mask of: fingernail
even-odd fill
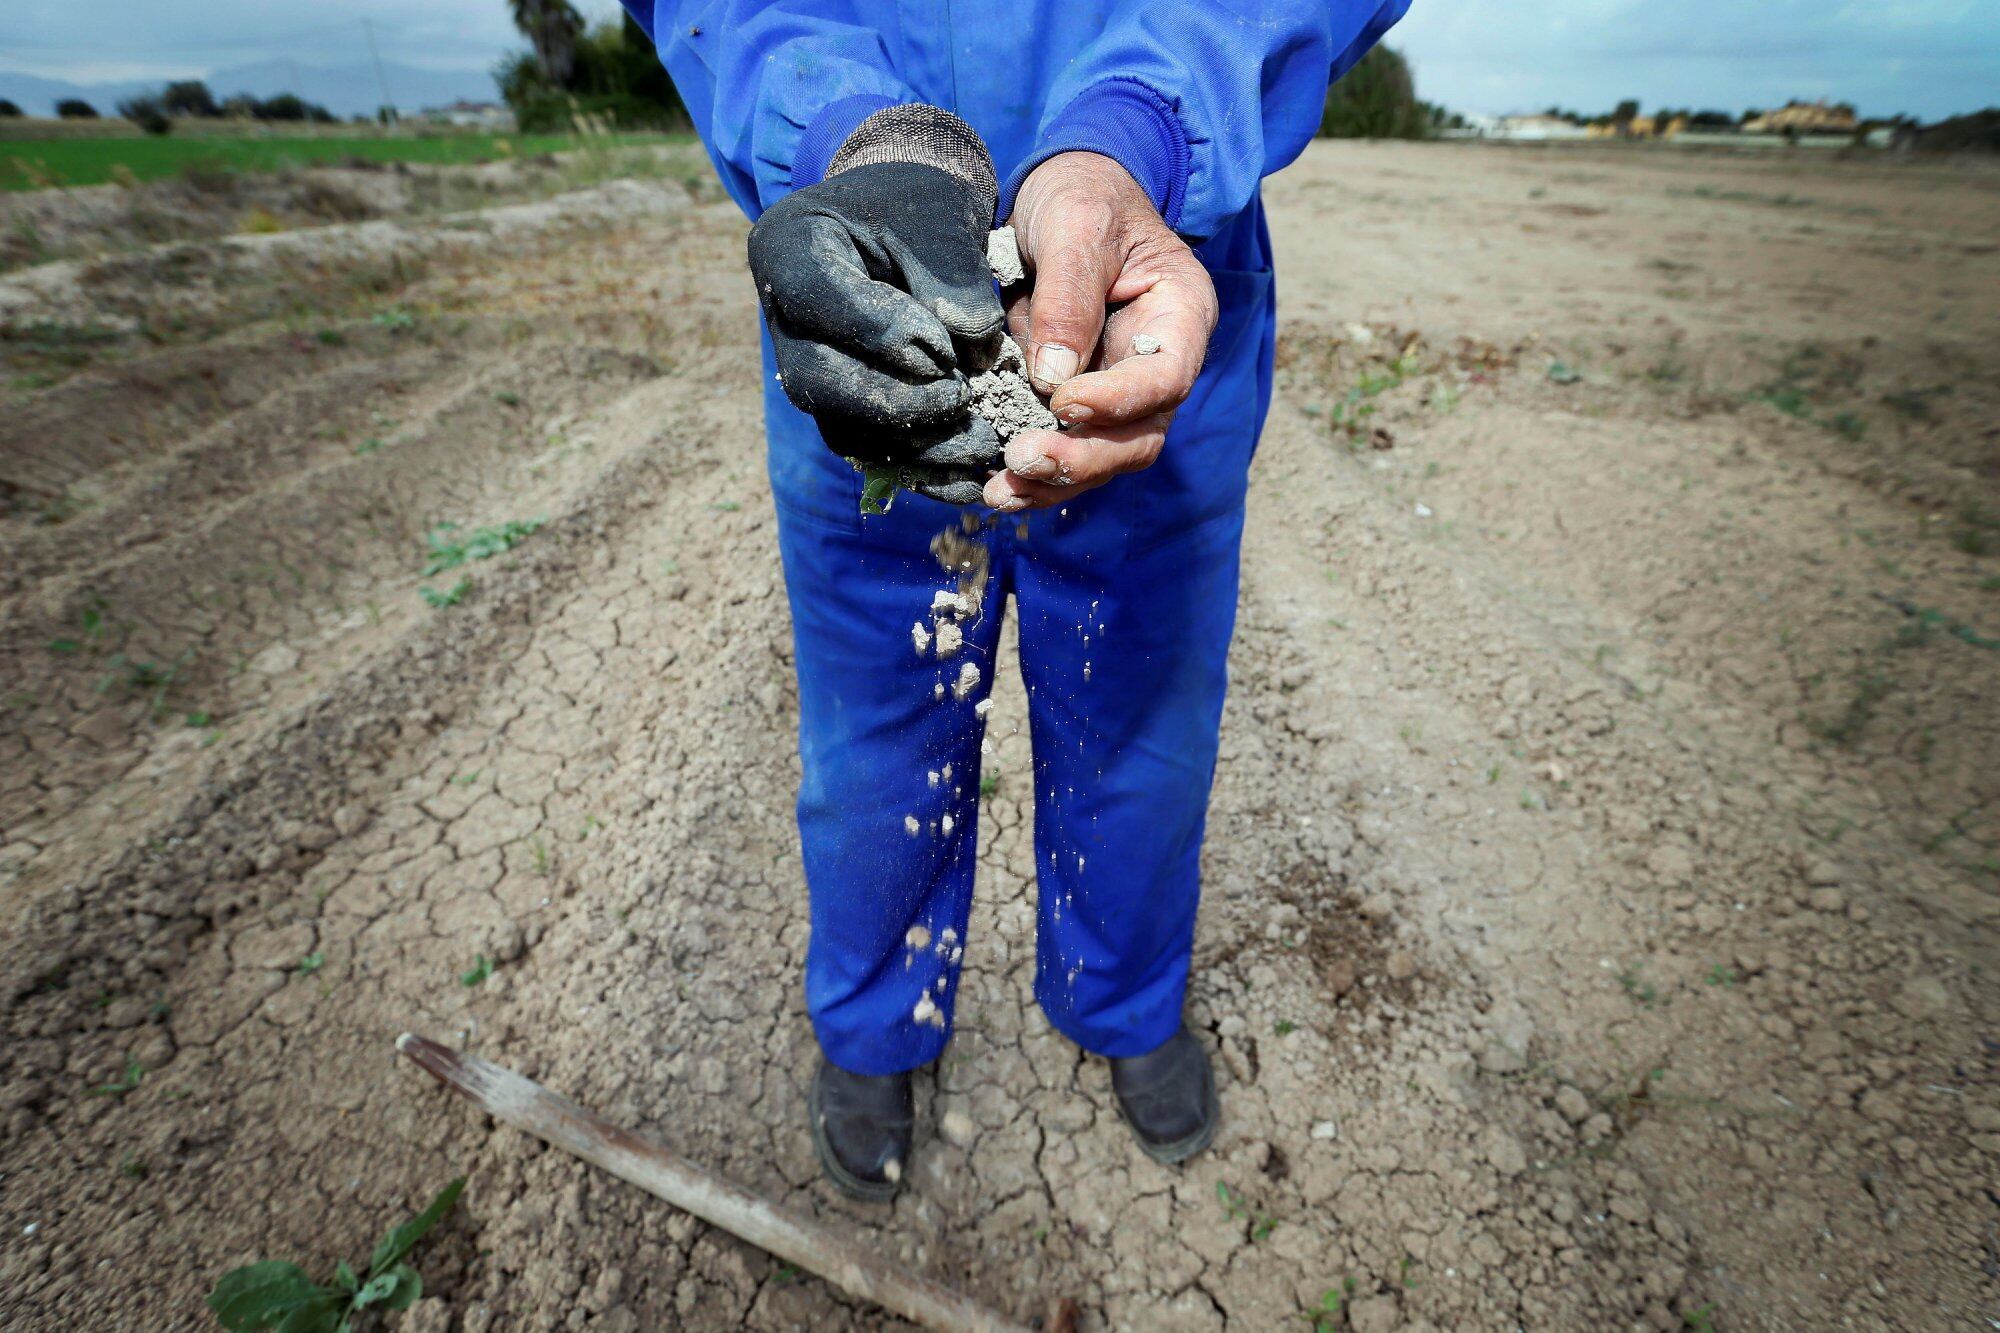
[[[999,512],[1009,512],[1021,508],[1025,503],[1024,498],[1007,488],[997,475],[985,485],[982,498],[988,506]]]
[[[1061,420],[1068,424],[1080,424],[1091,420],[1094,415],[1093,409],[1088,406],[1078,403],[1068,405],[1061,409],[1057,413]]]
[[[1043,344],[1037,350],[1034,373],[1036,379],[1049,386],[1060,384],[1076,374],[1079,362],[1077,352],[1057,344]]]
[[[1008,470],[1018,476],[1040,480],[1048,480],[1056,478],[1061,470],[1060,464],[1041,449],[1023,442],[1018,437],[1008,443],[1005,452],[1005,462]]]

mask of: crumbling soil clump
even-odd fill
[[[1003,334],[1000,358],[987,370],[969,377],[972,394],[971,410],[991,423],[1003,443],[1026,429],[1055,430],[1059,421],[1028,380],[1024,353],[1012,338]]]
[[[990,422],[1003,443],[1025,429],[1057,429],[1060,424],[1027,378],[1027,365],[1021,348],[1010,336],[1003,334],[999,357],[989,369],[969,377],[972,394],[971,411]],[[988,261],[996,280],[1004,287],[1025,281],[1025,273],[1012,227],[1000,227],[989,234]]]

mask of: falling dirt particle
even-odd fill
[[[940,567],[956,577],[960,604],[968,614],[975,614],[981,603],[989,573],[989,556],[986,547],[969,534],[947,527],[932,538],[930,550]]]
[[[953,775],[953,768],[950,763],[946,763],[942,769],[942,780],[948,783],[952,781]]]
[[[941,975],[935,980],[935,988],[941,994],[947,989],[949,978]]]
[[[936,637],[936,654],[939,659],[945,659],[955,655],[963,643],[963,633],[956,622],[945,620],[938,623]]]
[[[936,1012],[936,1007],[927,990],[917,1001],[912,1012],[912,1020],[919,1024],[927,1023],[932,1015]]]
[[[993,699],[989,697],[978,702],[974,709],[975,716],[983,720],[989,715],[993,706]]]
[[[963,957],[963,948],[953,948],[947,957],[948,964],[955,966],[959,964]]]
[[[941,700],[945,697],[946,688],[941,681],[934,686],[934,699]]]
[[[928,785],[932,788],[938,787],[941,779],[941,775],[937,770],[933,769],[928,771],[927,778]]]
[[[965,662],[961,666],[957,677],[952,686],[954,697],[960,700],[964,699],[980,684],[981,674],[979,667],[971,662]]]
[[[953,832],[955,825],[954,817],[949,814],[942,816],[941,825],[942,833],[948,836]]]
[[[1083,669],[1083,678],[1085,682],[1090,682],[1092,675],[1092,670],[1090,664],[1086,663]]]
[[[922,950],[930,946],[931,940],[931,935],[928,927],[918,924],[910,927],[906,933],[905,943],[908,948],[915,950]]]
[[[1161,350],[1162,344],[1158,338],[1147,334],[1135,334],[1131,341],[1132,350],[1135,355],[1142,356],[1153,355]]]
[[[954,928],[946,927],[940,934],[940,944],[948,949],[956,943],[958,937]]]
[[[970,1147],[977,1134],[977,1127],[968,1115],[961,1110],[954,1108],[941,1116],[938,1127],[940,1135],[961,1148]]]
[[[907,833],[911,836],[917,836],[921,830],[921,825],[914,815],[905,815],[904,825]]]
[[[925,655],[929,648],[931,640],[931,634],[921,622],[915,622],[912,627],[911,637],[916,653],[920,656]]]
[[[892,1158],[883,1165],[883,1173],[886,1180],[893,1184],[899,1182],[902,1172],[900,1160]]]

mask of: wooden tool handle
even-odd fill
[[[543,1139],[707,1222],[828,1281],[841,1290],[929,1328],[957,1333],[1027,1333],[1025,1327],[920,1275],[902,1271],[880,1256],[834,1235],[819,1224],[794,1217],[761,1198],[576,1105],[513,1071],[409,1033],[396,1039],[399,1052],[496,1119]]]

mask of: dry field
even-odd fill
[[[1225,1078],[1226,1126],[1214,1152],[1176,1171],[1131,1148],[1100,1062],[1079,1057],[1033,1010],[1031,781],[1020,684],[1003,665],[980,828],[981,877],[955,1041],[927,1088],[912,1186],[891,1209],[849,1204],[820,1184],[802,1118],[812,1051],[798,981],[806,932],[795,830],[789,636],[761,455],[754,313],[733,209],[674,180],[610,183],[540,203],[111,249],[0,277],[0,1326],[26,1330],[203,1328],[215,1276],[251,1258],[296,1258],[322,1276],[464,1172],[465,1200],[417,1256],[428,1294],[397,1326],[418,1330],[880,1328],[822,1284],[471,1113],[390,1053],[406,1027],[502,1060],[738,1179],[1024,1317],[1068,1293],[1100,1329],[1961,1329],[2000,1318],[2000,998],[1992,970],[2000,871],[2000,171],[1973,164],[1752,160],[1666,152],[1319,144],[1269,186],[1282,292],[1279,391],[1256,471],[1191,1011]]]

